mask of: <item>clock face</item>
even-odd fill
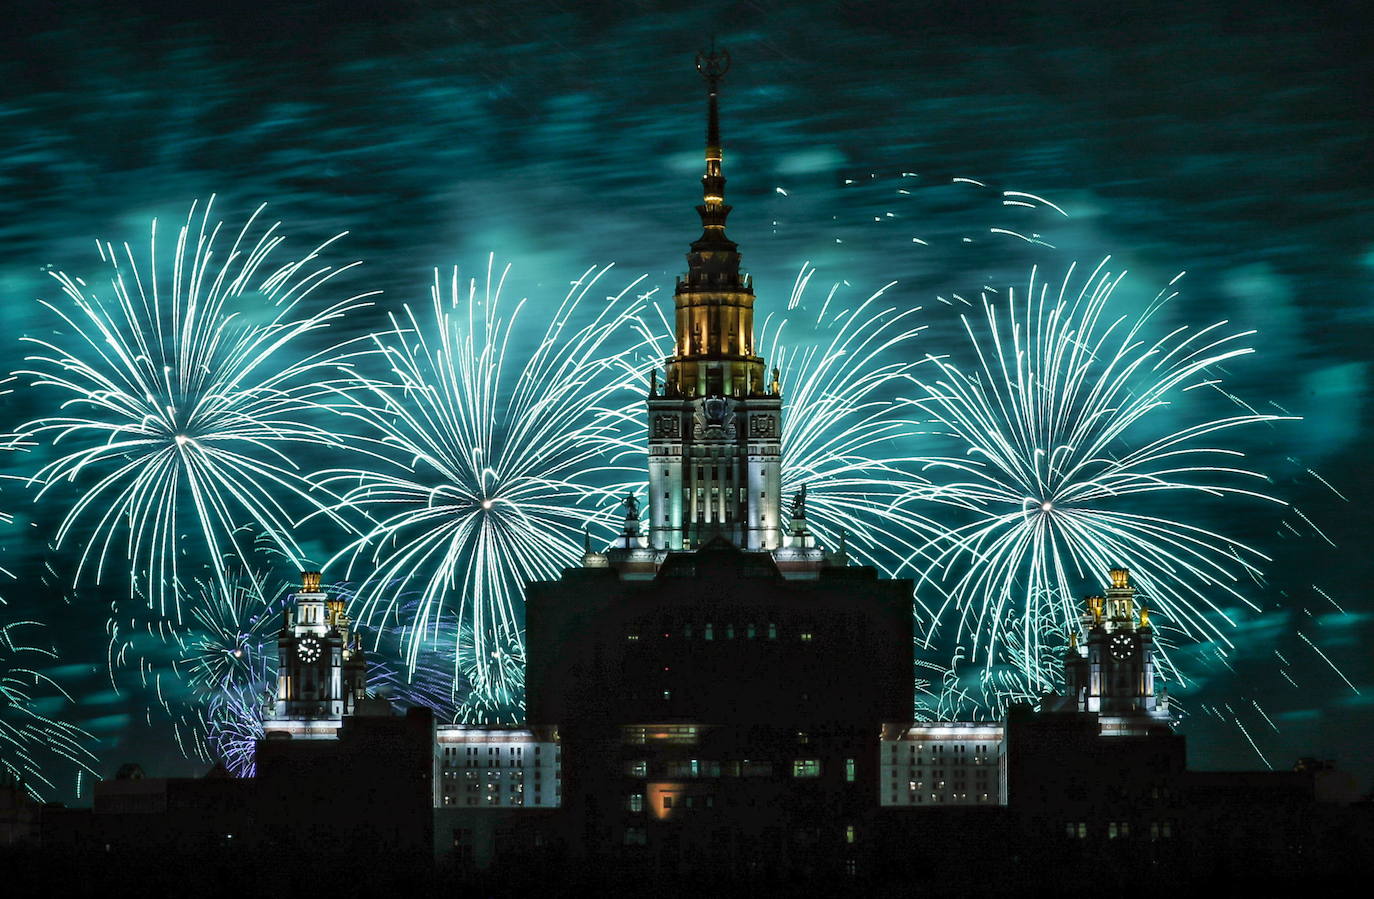
[[[319,659],[321,655],[321,645],[319,640],[312,636],[307,636],[301,640],[298,646],[298,653],[302,661],[306,663],[313,663]]]
[[[1127,659],[1132,653],[1132,641],[1131,637],[1125,634],[1118,634],[1112,637],[1110,644],[1110,648],[1112,656],[1115,660],[1120,661]]]

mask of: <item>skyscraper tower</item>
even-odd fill
[[[675,295],[675,349],[665,362],[666,374],[660,395],[655,376],[648,399],[649,437],[649,545],[654,550],[693,549],[719,536],[747,550],[776,550],[782,545],[781,498],[781,394],[777,370],[766,378],[764,360],[755,353],[753,321],[754,294],[750,277],[741,273],[738,246],[725,236],[725,223],[731,207],[725,204],[718,108],[719,85],[729,66],[729,54],[712,52],[698,55],[697,66],[708,86],[708,119],[702,204],[696,207],[704,230],[687,255],[688,273],[677,280]]]

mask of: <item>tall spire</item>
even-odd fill
[[[703,267],[712,269],[738,272],[738,258],[730,256],[737,246],[725,237],[725,223],[731,207],[724,203],[725,179],[723,175],[718,100],[720,82],[730,67],[731,59],[727,50],[716,51],[713,40],[710,51],[697,54],[696,67],[707,83],[708,95],[708,117],[705,154],[705,172],[702,178],[703,202],[697,208],[703,227],[703,235],[692,246],[693,253],[712,252],[725,255],[712,258],[691,260],[694,268]]]

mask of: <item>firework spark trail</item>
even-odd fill
[[[970,643],[970,655],[991,667],[1014,627],[1032,667],[1024,674],[1033,693],[1054,686],[1034,647],[1046,629],[1075,627],[1078,615],[1072,582],[1098,578],[1111,567],[1128,566],[1162,618],[1194,640],[1212,639],[1232,645],[1217,619],[1233,623],[1218,601],[1223,595],[1259,611],[1237,585],[1239,573],[1258,579],[1267,556],[1237,540],[1182,520],[1120,508],[1128,498],[1242,497],[1283,505],[1281,500],[1242,485],[1264,477],[1235,463],[1243,454],[1213,440],[1236,429],[1284,417],[1250,412],[1197,421],[1160,435],[1153,423],[1195,383],[1213,380],[1221,364],[1253,352],[1241,342],[1254,332],[1225,332],[1223,322],[1198,329],[1176,328],[1156,340],[1145,336],[1148,323],[1173,294],[1166,287],[1140,317],[1108,317],[1109,302],[1122,277],[1106,271],[1105,259],[1076,292],[1071,266],[1057,290],[1033,273],[1025,294],[996,302],[983,295],[981,321],[961,316],[975,365],[967,371],[946,358],[930,358],[935,377],[912,376],[920,391],[906,402],[931,420],[935,432],[953,443],[950,455],[930,458],[925,473],[935,486],[913,488],[906,502],[923,513],[932,503],[958,509],[969,518],[906,559],[928,563],[922,578],[945,591],[939,606],[922,605],[930,620],[943,623],[952,609],[956,641]]]
[[[1310,639],[1299,630],[1296,635],[1303,640],[1352,690],[1356,694],[1360,696],[1361,692],[1337,665]]]
[[[1269,770],[1273,770],[1273,766],[1260,749],[1257,744],[1243,724],[1238,716],[1229,704],[1225,704],[1227,710],[1232,716],[1230,720],[1241,732],[1252,749]]]
[[[264,701],[266,697],[261,687],[225,684],[210,697],[205,713],[205,728],[208,742],[215,755],[230,773],[237,777],[251,777],[255,774],[256,744],[266,736],[264,724]]]
[[[35,799],[42,800],[41,789],[53,789],[54,764],[94,774],[95,757],[88,747],[95,738],[80,728],[52,717],[39,710],[52,698],[71,704],[72,698],[57,682],[30,665],[30,657],[37,664],[55,660],[58,656],[53,650],[29,644],[20,639],[20,630],[43,626],[36,621],[13,621],[0,626],[0,771],[20,784]]]
[[[523,647],[522,588],[527,581],[553,577],[578,557],[583,529],[597,500],[603,500],[600,432],[610,427],[598,411],[617,385],[624,350],[614,343],[639,311],[631,283],[579,326],[585,299],[610,268],[590,269],[573,284],[530,352],[521,353],[524,300],[508,312],[500,293],[509,268],[495,273],[490,259],[483,287],[473,278],[465,290],[455,268],[447,288],[437,271],[429,316],[406,306],[389,331],[374,336],[374,354],[389,371],[385,377],[362,377],[367,390],[352,394],[353,404],[340,411],[360,421],[383,467],[327,470],[316,475],[319,483],[342,491],[341,505],[368,515],[369,526],[331,561],[359,573],[360,620],[383,629],[398,612],[398,597],[414,595],[408,665],[416,665],[420,648],[446,612],[476,635],[473,690],[484,703],[523,703],[523,695],[501,656],[507,643]]]
[[[418,611],[424,600],[419,596],[404,597],[391,626],[376,632],[370,642],[367,679],[367,688],[370,695],[383,696],[402,707],[427,707],[434,711],[436,719],[442,723],[452,723],[459,719],[470,692],[470,685],[461,672],[458,658],[461,629],[451,617],[443,615],[437,623],[427,626]],[[406,663],[416,642],[420,645],[413,665]]]
[[[311,354],[301,344],[368,304],[363,293],[310,310],[317,294],[358,263],[334,267],[317,259],[339,236],[280,266],[269,262],[284,239],[276,224],[257,230],[258,208],[219,258],[220,224],[210,221],[212,199],[197,220],[195,204],[178,234],[170,265],[159,257],[156,220],[144,262],[129,245],[100,244],[100,259],[110,267],[110,295],[100,297],[81,279],[61,272],[54,274],[69,303],[44,303],[69,329],[52,339],[23,338],[36,349],[22,373],[58,404],[59,412],[24,424],[20,434],[36,442],[50,442],[61,454],[35,474],[39,499],[64,482],[84,489],[66,511],[57,534],[58,547],[82,539],[76,579],[91,568],[98,584],[116,556],[131,569],[130,590],[175,617],[169,594],[181,576],[184,535],[203,543],[204,564],[243,550],[235,530],[255,523],[292,559],[303,556],[290,533],[294,517],[284,502],[324,508],[292,457],[300,445],[338,446],[335,435],[309,421],[348,384],[336,381],[343,344]]]
[[[1259,713],[1274,731],[1275,733],[1279,733],[1280,731],[1278,727],[1264,710],[1260,706],[1256,700],[1251,700],[1252,704]]]

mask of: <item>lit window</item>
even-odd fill
[[[747,626],[747,639],[754,639],[756,636],[756,626],[752,623]]]
[[[793,762],[793,776],[796,778],[812,778],[820,776],[820,761],[816,759],[800,759]]]
[[[664,690],[662,695],[664,700],[667,701],[671,699],[671,690]]]
[[[856,841],[856,830],[855,826],[851,824],[846,826],[846,842],[853,845]]]
[[[714,639],[713,623],[709,622],[705,624],[704,633],[704,640],[710,641]]]
[[[811,632],[807,631],[800,634],[801,641],[805,642],[809,642],[814,638]]]
[[[769,623],[768,628],[768,639],[773,640],[777,639],[777,626],[773,623]]]
[[[845,761],[846,769],[846,780],[851,783],[855,781],[856,777],[856,759],[850,758]]]
[[[627,765],[627,773],[632,777],[642,778],[647,777],[647,760],[630,761]]]

